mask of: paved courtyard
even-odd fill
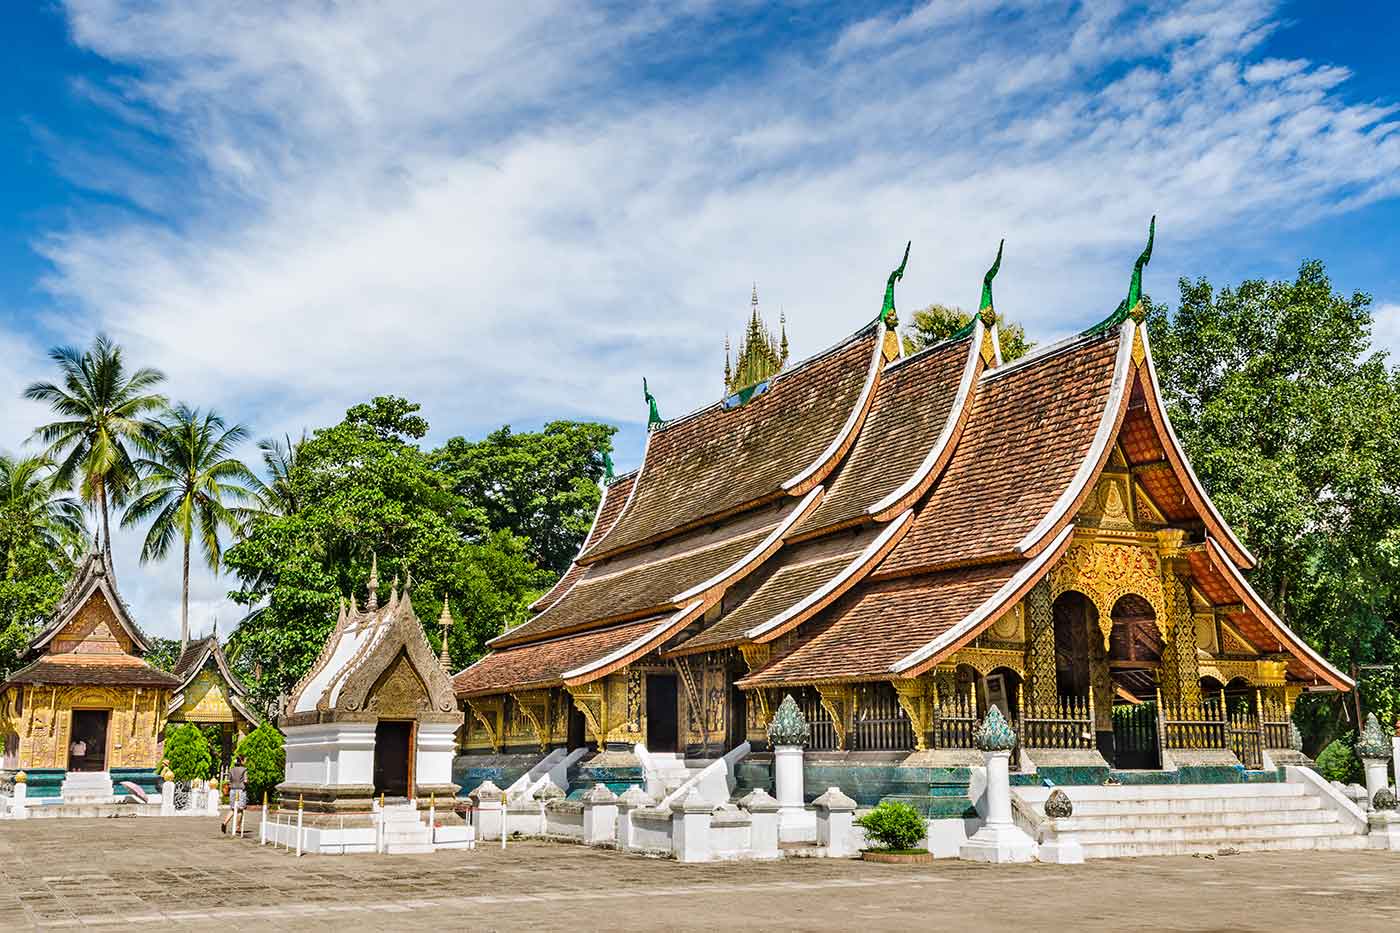
[[[53,820],[0,823],[0,929],[142,925],[158,929],[479,929],[584,930],[605,929],[904,930],[977,931],[983,933],[1017,923],[1035,930],[1400,930],[1400,854],[1307,852],[1106,861],[1079,866],[986,866],[949,860],[923,866],[890,866],[848,861],[793,860],[777,863],[687,865],[571,846],[530,842],[421,856],[303,857],[220,836],[213,818]]]

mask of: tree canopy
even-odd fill
[[[563,574],[589,531],[600,497],[599,481],[605,472],[604,456],[612,450],[611,440],[616,428],[602,424],[555,421],[534,433],[514,433],[508,424],[475,443],[456,436],[434,454],[433,463],[451,478],[453,489],[483,528],[506,530],[525,540],[527,555],[547,571]]]
[[[1163,306],[1149,305],[1147,323],[1169,412],[1194,468],[1219,508],[1260,562],[1250,582],[1287,622],[1344,671],[1354,665],[1391,665],[1391,675],[1362,677],[1362,701],[1392,721],[1398,707],[1394,667],[1400,656],[1395,619],[1400,616],[1400,371],[1390,367],[1384,354],[1370,352],[1370,296],[1335,292],[1321,262],[1306,262],[1292,281],[1250,280],[1218,290],[1204,279],[1180,281],[1180,305],[1172,315]]]
[[[524,618],[528,604],[555,578],[533,562],[528,540],[506,526],[492,526],[492,513],[458,493],[455,478],[437,466],[445,460],[415,444],[429,430],[416,405],[401,398],[380,397],[349,409],[340,424],[314,432],[296,447],[295,465],[283,479],[298,509],[286,515],[267,510],[249,519],[239,540],[225,554],[225,562],[241,582],[232,599],[257,609],[233,635],[234,648],[264,704],[290,688],[314,660],[333,625],[339,599],[352,593],[363,606],[371,561],[377,557],[383,591],[395,576],[404,587],[411,573],[413,599],[433,643],[438,646],[435,609],[447,595],[455,620],[448,642],[456,666],[481,655],[485,641]],[[560,477],[561,488],[573,489],[572,478]]]
[[[947,339],[972,322],[972,314],[958,307],[934,303],[914,312],[905,330],[906,352],[914,352]],[[1001,320],[998,324],[998,340],[1004,362],[1013,362],[1026,354],[1036,345],[1027,339],[1022,324]]]

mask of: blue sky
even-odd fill
[[[165,369],[173,397],[215,407],[261,436],[332,422],[352,403],[389,391],[421,401],[436,439],[564,417],[619,423],[619,465],[637,462],[645,417],[638,384],[645,374],[668,416],[703,405],[718,396],[723,335],[741,328],[752,281],[772,316],[785,309],[796,356],[818,351],[871,317],[906,238],[915,242],[899,305],[972,304],[999,237],[1008,239],[997,306],[1046,341],[1102,318],[1120,299],[1151,213],[1160,219],[1148,291],[1171,302],[1177,277],[1288,277],[1303,258],[1323,258],[1338,286],[1374,294],[1377,347],[1400,349],[1400,67],[1388,38],[1400,33],[1397,4],[1195,0],[1141,4],[958,0],[935,3],[588,3],[583,0],[243,3],[214,0],[75,0],[6,6],[0,27],[0,349],[0,449],[16,450],[43,412],[16,399],[24,384],[47,373],[44,349],[107,330],[139,361]],[[135,566],[136,537],[117,540],[123,587],[147,626],[165,635],[177,628],[178,569]],[[235,617],[219,579],[196,579],[193,624]]]

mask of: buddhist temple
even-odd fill
[[[662,422],[649,432],[639,468],[607,484],[592,529],[569,570],[533,607],[533,618],[490,641],[490,653],[454,677],[455,691],[470,713],[461,745],[466,762],[587,744],[621,762],[631,750],[707,761],[749,744],[744,769],[769,768],[765,729],[784,694],[793,695],[811,727],[806,766],[868,806],[893,793],[924,802],[938,780],[967,781],[965,768],[980,762],[974,729],[993,706],[1016,728],[1018,781],[1065,783],[1281,780],[1284,763],[1300,760],[1289,715],[1303,690],[1350,690],[1352,683],[1287,627],[1247,582],[1256,560],[1222,518],[1193,472],[1165,410],[1142,313],[1141,280],[1151,245],[1133,268],[1127,299],[1099,325],[1007,364],[1001,359],[990,269],[978,313],[961,334],[905,356],[893,295],[904,265],[890,275],[880,316],[828,349],[772,375],[763,391]]]
[[[0,685],[0,735],[4,735],[4,770],[26,772],[31,798],[111,799],[114,782],[132,782],[150,792],[157,790],[162,735],[171,695],[181,681],[142,660],[150,644],[131,616],[118,591],[110,559],[96,549],[82,560],[47,626],[29,644],[23,666]]]
[[[169,723],[187,722],[219,726],[218,760],[225,768],[230,764],[238,742],[261,721],[249,708],[247,688],[231,667],[215,631],[208,636],[188,644],[176,662],[173,673],[180,681],[171,698],[167,712]]]
[[[458,787],[450,782],[455,734],[463,722],[446,672],[430,646],[407,589],[400,595],[396,582],[385,604],[379,604],[377,570],[370,578],[368,605],[362,610],[352,601],[341,609],[334,628],[316,662],[292,690],[278,724],[285,736],[286,781],[278,787],[284,806],[296,807],[301,800],[314,813],[369,816],[372,800],[382,797],[403,800],[455,795]]]

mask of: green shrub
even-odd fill
[[[247,795],[249,804],[261,803],[264,794],[271,794],[284,779],[285,769],[285,754],[282,734],[268,723],[263,723],[247,735],[237,746],[236,755],[242,755],[247,772]]]
[[[1317,771],[1329,781],[1337,781],[1347,784],[1360,782],[1362,778],[1362,768],[1359,760],[1350,746],[1341,739],[1335,739],[1318,756],[1316,760]]]
[[[209,743],[199,726],[186,722],[166,734],[164,757],[168,760],[176,781],[188,781],[208,779],[211,775],[213,761]]]
[[[868,838],[881,849],[906,850],[915,848],[926,833],[926,823],[915,808],[902,802],[885,801],[854,821],[866,831]]]

